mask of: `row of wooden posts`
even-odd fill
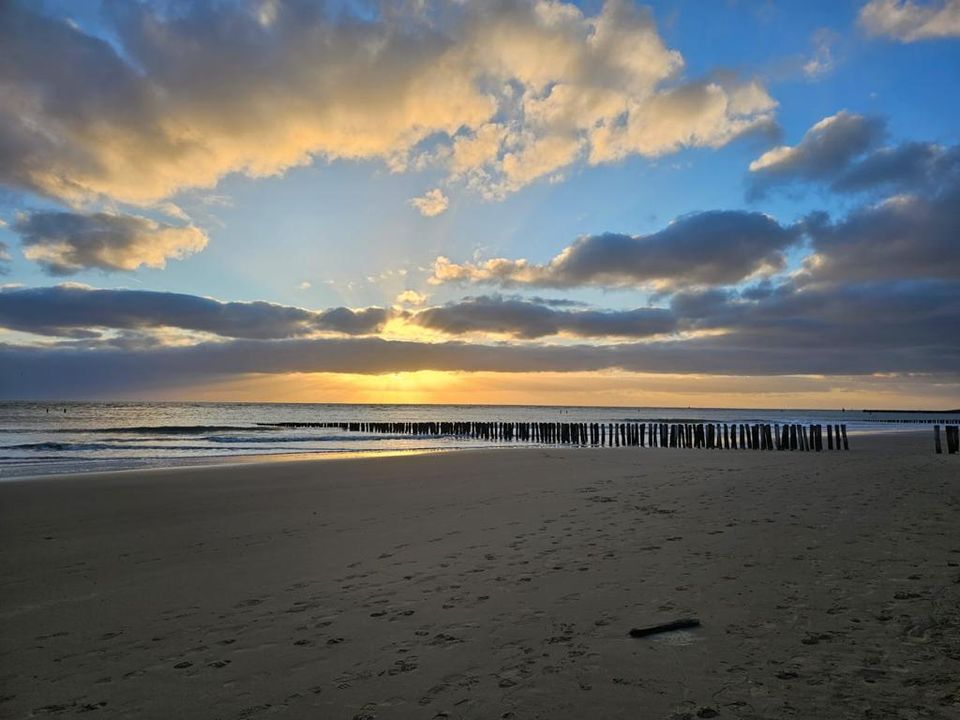
[[[960,426],[951,426],[947,425],[945,429],[947,448],[948,454],[955,454],[960,453]],[[940,430],[940,425],[934,425],[935,449],[936,454],[942,454],[942,450]]]
[[[891,418],[885,418],[867,417],[865,422],[876,423],[899,424],[922,424],[945,425],[950,422],[957,422],[956,417],[952,420],[943,418]]]
[[[618,447],[622,446],[688,448],[823,451],[825,434],[827,450],[849,450],[846,424],[787,424],[667,423],[639,422],[617,423],[493,422],[338,422],[306,423],[300,422],[270,423],[271,426],[295,428],[335,428],[343,431],[418,436],[450,436],[490,441],[527,442],[538,444]]]

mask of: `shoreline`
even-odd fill
[[[184,458],[182,463],[125,467],[67,470],[60,472],[23,475],[0,476],[0,484],[21,481],[32,481],[117,474],[179,472],[201,471],[208,468],[243,467],[254,465],[271,465],[277,463],[286,463],[326,461],[338,461],[400,457],[475,450],[495,450],[501,448],[432,448],[434,449],[329,451],[251,454],[245,455],[218,455]],[[90,460],[89,462],[112,462],[106,461]]]
[[[119,468],[120,463],[137,461],[131,460],[90,459],[83,462],[108,464],[115,463],[119,467],[85,468],[72,468],[57,472],[44,472],[3,475],[4,465],[0,464],[0,484],[26,480],[36,481],[46,479],[118,473],[185,471],[197,470],[209,467],[264,465],[276,463],[356,460],[363,459],[385,459],[410,455],[431,455],[436,454],[509,450],[539,450],[564,449],[576,452],[599,449],[588,446],[555,445],[519,442],[487,447],[448,447],[370,450],[371,449],[201,456],[190,458],[169,458],[178,462],[147,464],[151,461]],[[914,427],[899,429],[880,428],[868,430],[849,430],[849,436],[858,440],[880,437],[919,437],[932,435],[932,427],[921,429]],[[628,449],[639,453],[671,449],[656,447],[636,447]],[[719,452],[756,452],[751,449],[727,449]],[[717,452],[716,450],[696,449],[684,449],[688,452]],[[764,450],[759,452],[793,453],[798,451]],[[38,465],[45,462],[76,462],[65,460],[36,461]],[[825,449],[820,453],[827,454],[838,452]],[[616,449],[607,446],[599,451]],[[930,444],[933,454],[933,441],[931,437]]]

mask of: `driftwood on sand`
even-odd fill
[[[662,633],[688,629],[699,627],[700,623],[699,619],[693,618],[683,618],[671,622],[658,625],[631,629],[629,633],[630,637],[637,638],[645,637]]]

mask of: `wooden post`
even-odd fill
[[[940,433],[940,425],[934,425],[935,451],[936,454],[942,454],[941,438]]]
[[[847,435],[847,431],[846,424],[840,424],[840,430],[842,431],[843,443],[843,448],[845,451],[849,451],[849,445]]]
[[[948,450],[948,454],[957,454],[960,449],[960,427],[956,426],[946,426],[946,434]]]

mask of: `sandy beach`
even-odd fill
[[[0,482],[0,713],[1,717],[204,718],[960,718],[960,460],[934,454],[927,432],[856,438],[849,453],[609,449],[593,450],[518,449],[375,459],[270,463]],[[701,628],[639,639],[629,638],[629,629],[683,617],[700,618]]]

